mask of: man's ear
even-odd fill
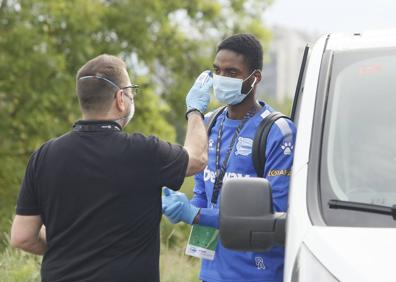
[[[252,77],[253,80],[250,86],[251,87],[254,89],[255,89],[257,85],[261,80],[261,71],[256,71]]]
[[[125,98],[123,94],[123,90],[120,89],[116,92],[115,97],[115,105],[117,110],[121,112],[123,112],[127,109],[126,108]]]
[[[255,85],[256,85],[260,82],[262,78],[262,74],[261,71],[256,71],[254,75],[256,79],[256,81]]]

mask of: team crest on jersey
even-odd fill
[[[253,140],[249,138],[239,137],[238,136],[238,141],[236,147],[235,155],[241,155],[246,156],[250,155],[252,151],[253,141]]]
[[[284,155],[291,155],[292,153],[293,148],[294,150],[294,145],[290,142],[284,142],[282,146],[281,144],[282,151],[283,150]]]

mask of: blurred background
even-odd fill
[[[258,87],[258,96],[285,114],[289,114],[294,93],[303,51],[306,43],[312,43],[322,34],[335,31],[358,32],[366,29],[396,26],[394,14],[396,4],[389,0],[367,1],[265,0],[58,0],[0,0],[0,281],[40,281],[39,270],[41,258],[25,254],[9,247],[9,230],[21,181],[30,155],[46,140],[59,136],[70,130],[73,123],[81,117],[75,92],[75,76],[78,69],[88,60],[102,53],[118,55],[127,61],[132,82],[141,85],[140,91],[135,101],[137,113],[125,131],[153,134],[172,142],[183,143],[185,130],[185,96],[197,75],[204,70],[211,68],[217,44],[226,37],[235,33],[248,32],[257,36],[264,47],[264,57],[263,80]],[[182,224],[170,225],[165,218],[161,224],[161,281],[197,281],[200,260],[183,255],[190,227]],[[187,178],[182,189],[191,197],[193,178]],[[210,108],[217,107],[215,100]]]

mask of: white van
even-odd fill
[[[230,179],[224,183],[220,205],[220,235],[224,246],[239,250],[263,250],[277,244],[285,244],[286,249],[284,281],[323,282],[333,281],[360,282],[396,281],[396,30],[349,34],[332,34],[321,37],[312,48],[306,47],[303,60],[293,108],[293,117],[298,129],[289,198],[289,208],[287,214],[277,214],[272,212],[270,184],[264,179]]]

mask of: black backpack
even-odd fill
[[[258,177],[263,177],[266,160],[265,151],[267,141],[267,137],[272,126],[274,122],[280,118],[291,119],[279,112],[272,112],[260,122],[259,127],[258,127],[253,141],[252,154],[253,163]],[[217,117],[225,110],[226,106],[218,108],[213,112],[209,118],[207,125],[207,132],[209,137],[211,130],[215,124]]]

